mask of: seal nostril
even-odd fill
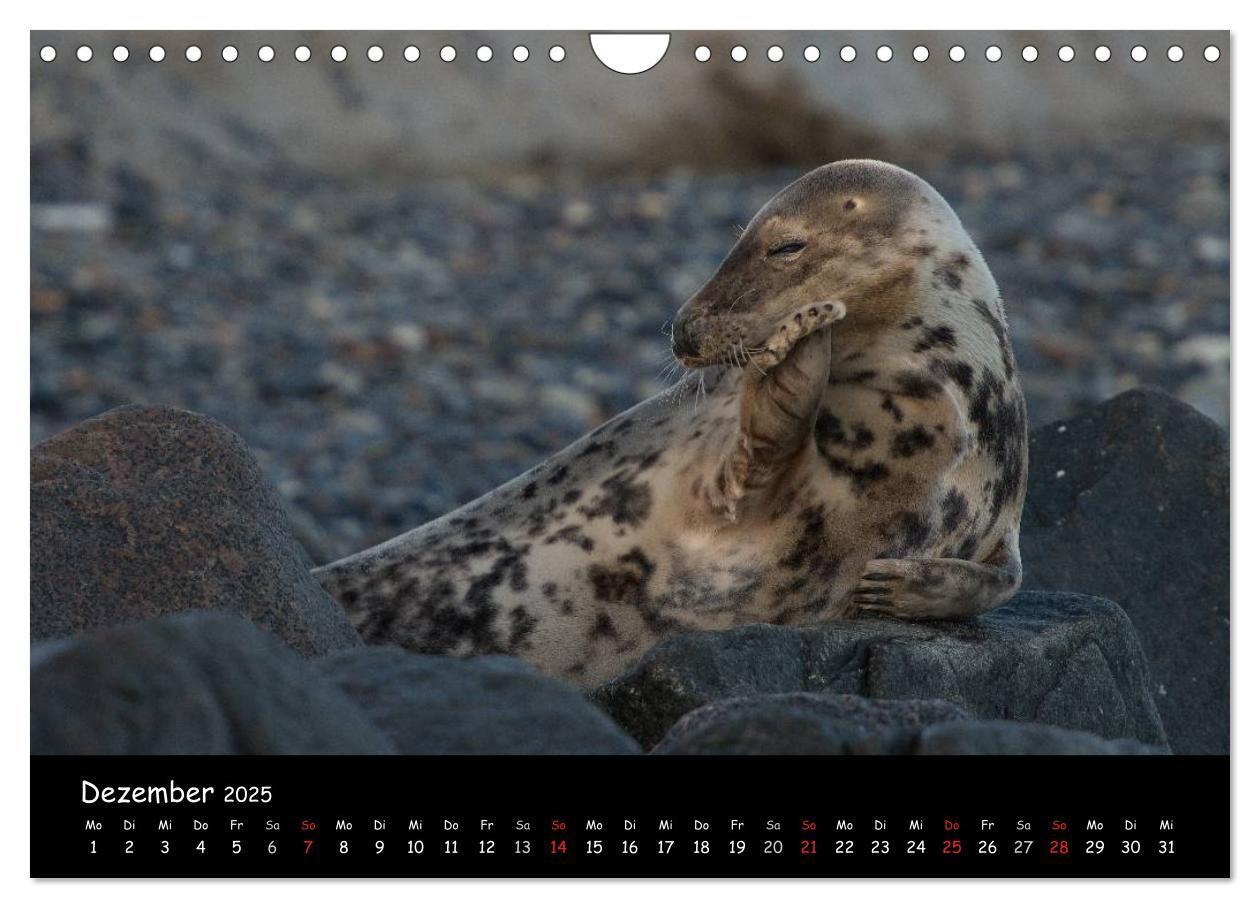
[[[700,356],[699,346],[697,341],[687,329],[675,326],[671,334],[671,348],[674,355],[679,358]]]

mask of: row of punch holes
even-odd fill
[[[229,44],[221,48],[219,53],[224,62],[232,63],[239,59],[241,53],[236,46]],[[338,63],[345,62],[350,54],[345,45],[334,45],[329,52],[330,60]],[[313,50],[305,44],[294,47],[293,56],[297,62],[309,62],[313,56]],[[386,54],[380,45],[371,45],[365,52],[366,59],[374,63],[384,61]],[[270,45],[261,45],[257,50],[258,59],[263,62],[271,62],[276,59],[277,51]],[[197,45],[190,45],[184,49],[184,58],[190,62],[199,62],[203,57],[203,49]],[[421,49],[414,45],[407,45],[402,52],[402,58],[408,62],[418,62],[421,57]],[[459,53],[453,45],[443,45],[437,54],[443,62],[453,62]],[[567,55],[564,45],[549,46],[547,53],[549,60],[560,63]],[[76,59],[85,63],[93,60],[94,52],[90,45],[80,45],[75,52]],[[168,54],[162,45],[153,45],[148,50],[149,59],[154,62],[163,62]],[[516,45],[511,52],[515,62],[526,62],[530,57],[530,49],[524,45]],[[480,62],[488,62],[494,58],[494,50],[488,45],[480,45],[474,53]],[[127,62],[131,55],[130,49],[123,45],[113,47],[112,55],[115,62]],[[54,62],[57,57],[57,49],[49,44],[40,48],[39,57],[45,62]]]
[[[878,62],[890,62],[896,57],[893,48],[885,44],[876,48],[874,55]],[[1136,44],[1129,48],[1129,58],[1135,62],[1144,62],[1150,54],[1144,45]],[[807,45],[802,52],[803,59],[812,64],[822,59],[822,51],[815,45]],[[837,54],[842,62],[854,62],[858,57],[858,50],[851,45],[843,45]],[[946,50],[950,61],[961,62],[967,58],[967,49],[960,45],[953,45]],[[929,47],[919,44],[912,49],[911,56],[915,62],[925,62],[932,56]],[[999,62],[1004,56],[1001,46],[989,44],[983,52],[988,62]],[[349,52],[344,45],[335,45],[329,52],[330,60],[340,63],[348,60]],[[1076,48],[1066,44],[1057,48],[1057,58],[1063,62],[1070,62],[1076,58]],[[1181,62],[1185,56],[1184,48],[1174,44],[1166,48],[1165,55],[1170,62]],[[262,45],[256,50],[260,62],[272,62],[277,56],[274,46]],[[1025,62],[1035,62],[1041,54],[1035,45],[1024,45],[1019,54]],[[370,62],[381,62],[386,54],[380,45],[370,45],[364,54]],[[780,45],[770,45],[765,52],[770,62],[781,62],[787,54]],[[1110,46],[1098,44],[1092,54],[1098,62],[1108,62],[1113,56]],[[309,46],[299,45],[293,51],[294,59],[301,63],[312,60],[313,52]],[[729,52],[731,60],[738,63],[748,59],[749,51],[744,45],[734,45]],[[241,54],[235,45],[225,45],[219,52],[225,62],[235,62]],[[410,63],[419,61],[422,53],[416,45],[407,45],[402,52],[403,59]],[[454,45],[444,45],[437,54],[443,62],[452,62],[459,56]],[[693,57],[699,62],[708,62],[714,53],[706,44],[694,48]],[[479,61],[488,62],[494,58],[494,50],[488,45],[479,45],[474,54]],[[75,52],[76,59],[84,63],[93,60],[94,52],[89,45],[80,45]],[[526,62],[530,57],[530,49],[524,45],[517,45],[511,50],[515,62]],[[1216,62],[1222,57],[1217,45],[1208,45],[1201,51],[1205,61]],[[560,63],[566,56],[565,46],[556,44],[548,49],[548,59]],[[148,51],[149,60],[161,63],[166,57],[166,49],[160,45],[152,45]],[[189,62],[199,62],[203,56],[202,49],[196,45],[185,47],[184,56]],[[47,63],[57,60],[57,49],[45,44],[39,51],[40,59]],[[125,45],[113,47],[113,60],[125,63],[132,55]]]

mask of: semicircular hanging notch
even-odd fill
[[[662,60],[668,50],[671,37],[669,33],[590,33],[589,37],[592,51],[605,67],[622,74],[638,74],[648,71]]]

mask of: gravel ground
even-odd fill
[[[32,159],[31,441],[126,402],[168,402],[214,415],[245,436],[293,511],[300,534],[317,561],[339,557],[433,518],[507,480],[603,420],[664,387],[668,345],[662,331],[675,309],[713,271],[742,223],[800,170],[573,182],[520,177],[487,183],[441,182],[396,189],[335,183],[279,168],[259,179],[206,170],[165,193],[131,170],[89,175],[83,149],[71,144],[37,149]],[[1223,423],[1228,419],[1229,287],[1228,143],[1223,136],[1198,136],[1164,142],[992,159],[942,153],[915,167],[954,204],[1003,287],[1033,424],[1058,418],[1141,382],[1163,386]]]

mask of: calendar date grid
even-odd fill
[[[795,861],[804,864],[855,857],[953,860],[1009,857],[1052,864],[1117,854],[1134,860],[1178,854],[1176,817],[1083,817],[985,816],[964,818],[959,814],[935,817],[847,816],[665,816],[605,818],[574,816],[301,816],[261,815],[210,819],[195,817],[85,817],[83,824],[84,847],[89,856],[105,855],[111,847],[120,858],[149,852],[160,856],[219,857],[247,856],[305,861],[386,858],[438,864],[457,858],[489,862],[508,861],[583,862],[722,858],[746,861]]]

